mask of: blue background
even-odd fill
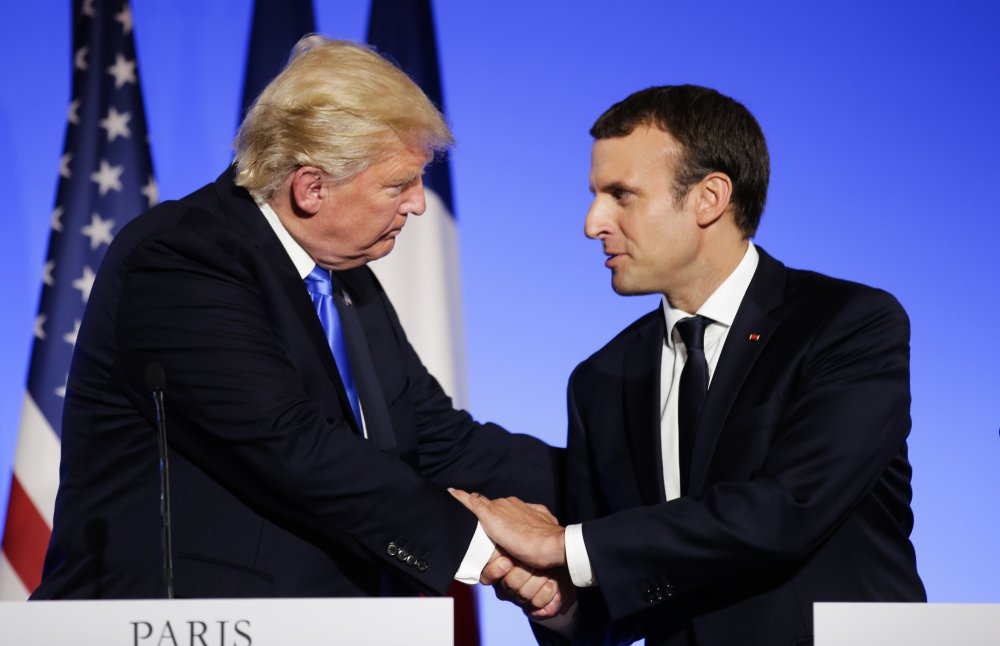
[[[471,407],[474,414],[561,445],[565,440],[564,388],[571,368],[640,314],[656,306],[657,298],[614,296],[598,244],[583,237],[591,140],[586,131],[601,111],[630,92],[654,84],[691,82],[715,87],[745,103],[763,124],[773,159],[770,196],[756,242],[787,264],[873,284],[895,293],[911,315],[915,540],[921,573],[932,601],[1000,602],[998,431],[998,281],[1000,130],[1000,7],[995,2],[954,0],[950,3],[849,1],[833,3],[719,1],[545,2],[518,0],[490,3],[437,0],[435,10],[447,111],[459,142],[452,161],[460,241]],[[8,1],[0,34],[0,193],[5,211],[0,239],[0,472],[0,506],[6,500],[58,169],[70,88],[70,3],[66,0]],[[216,176],[228,162],[239,104],[250,20],[251,1],[138,0],[133,8],[139,67],[161,200],[180,197]],[[368,0],[316,0],[317,28],[328,36],[362,40],[367,28]],[[485,644],[519,643],[530,639],[515,607],[484,601]]]

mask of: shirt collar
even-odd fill
[[[696,315],[702,315],[721,325],[728,327],[732,325],[739,307],[753,277],[759,261],[759,254],[753,243],[748,241],[748,247],[741,261],[733,271],[706,300],[694,315],[672,307],[665,295],[662,300],[662,306],[666,322],[666,329],[671,332],[678,321]],[[672,347],[672,334],[668,333],[665,338]]]
[[[316,262],[311,257],[291,235],[284,226],[271,206],[265,202],[256,202],[268,223],[271,226],[302,279],[309,275],[316,266]]]

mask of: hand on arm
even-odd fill
[[[575,602],[575,592],[565,568],[564,529],[545,506],[525,503],[517,498],[491,500],[478,494],[470,494],[462,490],[451,489],[452,494],[478,517],[488,536],[498,544],[494,557],[483,571],[481,583],[494,585],[498,598],[511,601],[522,607],[533,618],[548,618],[566,611]]]
[[[566,566],[564,539],[564,529],[544,505],[528,504],[516,498],[507,498],[492,500],[478,494],[450,488],[451,494],[476,515],[489,537],[504,549],[514,559],[528,566],[543,569]]]

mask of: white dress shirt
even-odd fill
[[[463,560],[454,578],[462,583],[473,585],[478,583],[482,572],[492,556],[495,545],[486,534],[479,522],[472,540]],[[288,232],[271,206],[265,202],[257,202],[258,206],[269,224],[272,228],[302,279],[306,278],[316,266],[316,263],[300,244]],[[363,402],[358,401],[362,414],[362,431],[367,439],[367,432],[365,427]]]
[[[738,265],[694,314],[673,308],[664,296],[662,304],[666,327],[671,332],[665,336],[661,357],[660,394],[661,422],[661,451],[664,487],[667,501],[680,497],[679,453],[678,442],[678,404],[680,376],[687,357],[687,351],[676,328],[677,321],[699,314],[711,320],[705,329],[704,348],[709,371],[709,387],[730,329],[757,267],[759,254],[751,241],[744,256]],[[574,586],[585,587],[597,585],[583,538],[582,524],[568,525],[565,534],[565,548],[568,567]]]

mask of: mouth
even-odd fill
[[[624,254],[617,253],[613,252],[605,251],[607,258],[605,262],[605,266],[609,268],[613,268],[624,258]]]
[[[405,220],[398,225],[392,228],[387,231],[384,235],[385,238],[395,238],[401,233],[405,223]]]

